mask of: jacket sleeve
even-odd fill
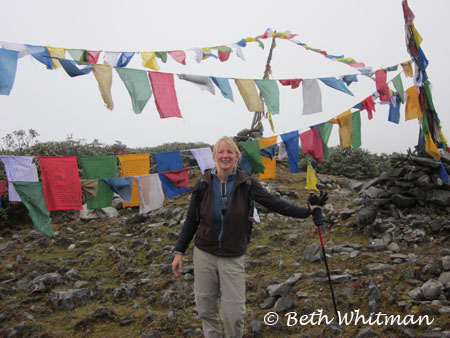
[[[251,186],[254,200],[270,210],[278,213],[282,215],[297,218],[306,218],[312,214],[309,208],[300,207],[286,201],[287,200],[282,199],[271,193],[260,184],[256,179],[252,178],[251,181]]]
[[[188,247],[197,230],[199,222],[198,207],[198,201],[196,195],[198,192],[198,185],[193,190],[189,207],[187,213],[186,219],[184,223],[181,231],[180,236],[175,247],[174,251],[176,251],[184,253]],[[200,184],[198,181],[196,185]]]

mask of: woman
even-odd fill
[[[172,270],[175,276],[180,277],[182,270],[182,257],[195,233],[195,244],[193,256],[194,268],[194,291],[197,310],[203,324],[203,332],[206,337],[222,337],[222,332],[219,316],[219,309],[227,337],[242,337],[243,333],[245,310],[245,271],[244,264],[247,245],[247,228],[249,212],[246,199],[248,190],[246,186],[249,176],[243,171],[237,168],[240,151],[235,142],[229,137],[223,137],[216,142],[213,151],[213,157],[216,167],[204,173],[201,180],[207,184],[199,208],[194,197],[195,187],[185,222],[175,249],[175,256],[172,263]],[[283,215],[298,218],[307,218],[318,205],[312,205],[308,208],[298,207],[281,199],[270,193],[256,180],[252,178],[251,183],[252,196],[254,200],[269,209]]]

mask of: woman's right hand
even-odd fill
[[[172,262],[172,271],[174,275],[178,278],[181,275],[183,267],[182,260],[183,256],[181,253],[177,253],[174,258]]]

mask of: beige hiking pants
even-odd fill
[[[204,337],[223,337],[221,324],[219,318],[219,307],[220,309],[220,316],[224,325],[226,337],[242,337],[244,325],[245,307],[245,268],[244,266],[245,256],[227,258],[214,256],[199,249],[194,246],[193,262],[194,260],[194,289],[196,305],[199,315],[202,320]]]

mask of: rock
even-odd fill
[[[282,297],[288,295],[289,292],[292,284],[284,283],[279,283],[281,284],[269,285],[267,288],[268,292],[270,297],[278,297],[276,296]]]
[[[377,271],[380,271],[389,270],[394,268],[394,265],[381,263],[370,263],[366,265],[365,265],[362,270],[364,274],[365,273]]]
[[[450,272],[445,272],[441,273],[438,279],[438,280],[441,284],[445,285],[450,283]]]
[[[65,310],[69,310],[73,309],[78,306],[80,306],[84,304],[88,301],[89,297],[89,289],[85,288],[84,289],[62,290],[55,290],[51,291],[50,296],[50,300],[52,304],[55,308]]]
[[[256,334],[261,332],[264,327],[264,323],[260,321],[256,320],[252,320],[250,323],[250,328],[252,333]]]
[[[364,226],[372,224],[374,221],[376,216],[374,211],[372,209],[366,208],[362,208],[356,212],[354,217],[355,221],[358,226]]]
[[[294,302],[289,298],[285,297],[281,297],[275,302],[274,311],[278,313],[288,310],[294,306]]]
[[[433,189],[432,190],[428,190],[426,194],[426,199],[430,202],[439,206],[450,206],[450,191]]]
[[[392,202],[397,206],[401,208],[409,208],[413,207],[416,203],[416,201],[414,198],[408,197],[404,195],[400,194],[393,194],[392,197]]]
[[[386,249],[386,245],[382,239],[377,238],[372,240],[371,240],[367,246],[367,248],[371,251],[382,251]]]
[[[321,246],[318,244],[311,244],[306,247],[304,251],[304,259],[308,262],[312,263],[321,261],[321,254],[322,254],[321,250]]]
[[[119,216],[117,209],[113,207],[107,207],[93,210],[87,209],[87,204],[83,205],[83,210],[80,210],[80,219],[86,221],[94,219],[115,218]]]
[[[426,300],[433,300],[437,298],[443,288],[443,284],[438,281],[433,279],[431,279],[422,285],[421,290],[423,295]]]
[[[362,328],[357,335],[356,338],[376,338],[380,336],[376,333],[377,332],[370,330],[372,329],[365,327],[367,328]]]
[[[266,299],[260,306],[261,309],[268,309],[273,307],[277,298],[275,297],[270,297]]]
[[[441,258],[441,264],[444,271],[449,271],[450,269],[450,255],[448,255]]]

